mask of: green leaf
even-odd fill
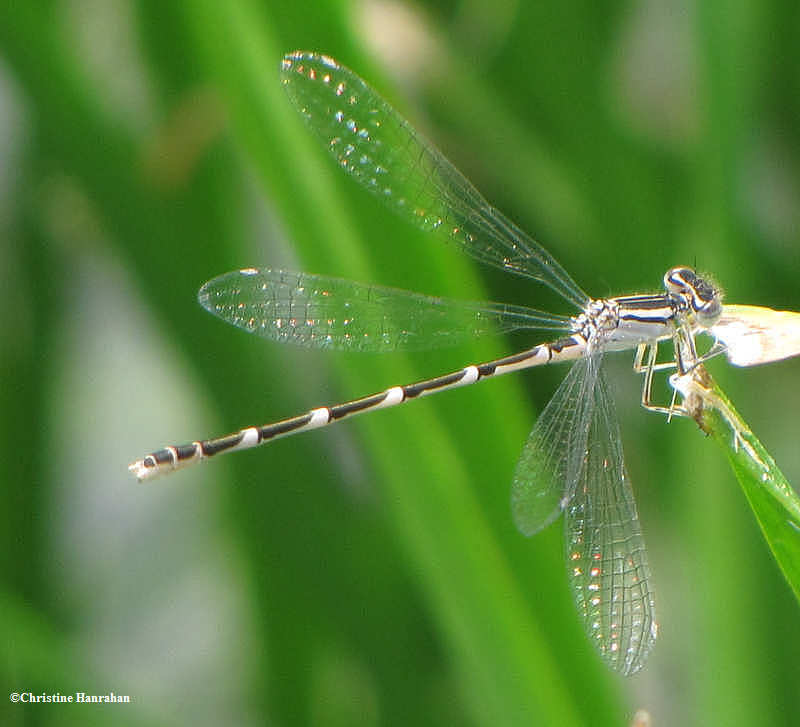
[[[800,601],[800,499],[772,458],[704,368],[700,366],[690,373],[673,379],[673,385],[684,397],[684,404],[701,428],[709,434],[722,446],[758,522],[765,539],[783,574],[796,596]]]

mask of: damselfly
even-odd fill
[[[210,312],[243,329],[270,339],[309,347],[366,351],[405,351],[455,343],[484,334],[526,330],[557,332],[557,339],[509,356],[337,405],[325,406],[270,424],[245,428],[228,436],[162,449],[129,465],[138,479],[146,479],[217,454],[250,448],[277,438],[328,425],[344,418],[529,367],[574,359],[575,364],[537,421],[522,452],[513,478],[511,498],[514,522],[525,536],[538,532],[564,512],[569,581],[587,633],[611,668],[630,675],[643,666],[657,634],[651,578],[633,494],[625,469],[617,418],[600,365],[605,351],[636,348],[636,369],[645,374],[642,401],[646,407],[674,413],[675,408],[654,407],[649,400],[654,371],[665,367],[683,371],[698,361],[693,336],[717,321],[722,306],[717,289],[686,267],[674,267],[664,276],[664,293],[592,300],[549,253],[497,210],[431,145],[356,74],[325,56],[298,52],[284,57],[280,77],[288,96],[343,169],[407,220],[449,242],[479,261],[548,286],[576,309],[574,316],[555,315],[525,307],[493,303],[466,303],[317,275],[262,269],[239,270],[213,279],[200,288],[199,300]],[[672,339],[676,361],[657,363],[657,342]]]

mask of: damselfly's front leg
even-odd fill
[[[692,373],[698,366],[723,353],[727,350],[725,344],[715,338],[714,342],[706,352],[699,356],[697,350],[695,336],[698,332],[709,333],[708,329],[702,328],[693,329],[687,319],[683,319],[674,326],[673,343],[675,354],[675,365],[678,377]]]
[[[675,370],[675,376],[688,376],[702,363],[725,351],[725,346],[717,340],[706,353],[698,356],[693,329],[687,320],[681,320],[674,328],[674,332],[672,337],[674,357],[671,361],[657,362],[658,342],[652,341],[638,344],[633,367],[635,372],[644,374],[641,405],[648,410],[664,414],[670,419],[673,416],[691,416],[691,413],[684,404],[677,404],[677,391],[674,386],[671,401],[669,407],[653,404],[652,397],[653,376],[656,371]]]

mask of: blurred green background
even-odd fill
[[[196,290],[207,278],[238,267],[279,265],[469,299],[491,298],[572,312],[536,286],[483,269],[399,221],[338,171],[287,103],[278,85],[279,58],[295,48],[323,51],[354,68],[439,145],[487,197],[542,241],[592,296],[658,289],[666,268],[685,263],[716,276],[731,301],[800,310],[800,9],[795,2],[644,0],[637,2],[360,2],[87,0],[0,3],[0,275],[4,301],[0,339],[2,486],[1,724],[256,725],[627,725],[644,708],[655,725],[796,724],[800,611],[770,556],[723,454],[688,421],[667,422],[642,410],[628,355],[609,356],[627,456],[655,580],[660,638],[645,670],[626,681],[607,671],[587,641],[567,591],[560,523],[530,541],[514,530],[507,501],[514,464],[532,424],[566,370],[533,371],[356,420],[139,485],[126,472],[126,463],[157,447],[237,429],[449,370],[539,342],[501,341],[406,357],[299,352],[260,341],[214,319],[196,304]],[[710,369],[792,482],[800,481],[798,362],[734,371],[717,359]],[[132,695],[129,706],[11,705],[5,695],[15,691]]]

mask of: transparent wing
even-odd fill
[[[577,607],[590,639],[598,648],[604,661],[613,669],[625,675],[633,674],[643,666],[657,635],[651,577],[634,497],[624,464],[617,417],[603,375],[599,375],[594,388],[595,401],[583,470],[573,497],[566,509],[565,539],[570,582]]]
[[[592,394],[601,358],[599,353],[577,360],[539,417],[524,447],[514,475],[511,493],[512,516],[518,529],[527,537],[535,534],[554,521],[561,513],[572,498],[583,469],[583,454],[586,448],[594,401]]]
[[[342,168],[373,194],[381,198],[399,214],[417,226],[453,242],[469,255],[485,263],[548,285],[576,307],[583,309],[589,298],[547,251],[487,202],[469,181],[386,102],[355,73],[328,57],[304,52],[296,52],[284,57],[281,69],[281,79],[289,98],[329,149]]]
[[[347,280],[311,274],[267,269],[245,269],[224,274],[205,283],[199,291],[198,300],[209,312],[238,327],[274,341],[291,343],[307,347],[374,352],[422,350],[459,344],[476,337],[525,329],[551,330],[562,333],[569,330],[569,318],[536,311],[529,308],[491,303],[474,303],[427,296],[392,288],[362,284]]]

